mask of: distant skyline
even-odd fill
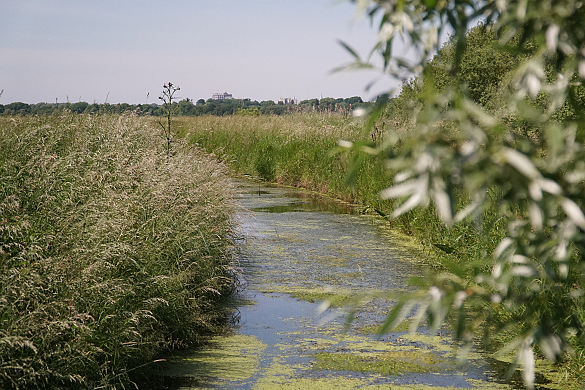
[[[364,87],[373,80],[381,77],[377,72],[347,72],[331,74],[331,70],[353,59],[336,41],[344,40],[364,56],[376,41],[376,32],[366,20],[355,20],[356,7],[346,2],[327,0],[169,0],[165,1],[145,0],[3,0],[0,16],[0,90],[4,90],[0,104],[21,101],[25,103],[79,101],[103,103],[157,103],[163,84],[170,81],[181,87],[180,98],[207,99],[217,92],[229,92],[236,98],[249,98],[260,101],[288,97],[300,100],[324,97],[335,98],[357,96],[369,100],[398,86],[397,82],[384,77],[367,93]]]

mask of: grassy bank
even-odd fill
[[[167,159],[157,128],[143,119],[127,116],[61,114],[47,117],[0,117],[0,387],[4,389],[31,388],[103,388],[122,387],[139,376],[140,367],[148,369],[161,352],[178,347],[194,346],[225,326],[225,314],[220,308],[221,301],[233,288],[229,237],[232,211],[231,188],[225,168],[196,149],[180,143],[173,144],[174,155]]]

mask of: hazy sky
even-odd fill
[[[358,95],[368,100],[396,85],[388,78],[380,80],[370,92],[365,92],[364,87],[379,75],[375,72],[357,72],[330,74],[332,69],[351,61],[351,57],[336,41],[341,38],[365,55],[375,41],[376,33],[366,20],[355,20],[356,8],[348,3],[328,0],[0,0],[0,90],[4,90],[0,104],[21,101],[28,103],[66,101],[149,103],[157,102],[163,83],[170,81],[181,86],[180,98],[209,99],[214,92],[230,92],[234,97],[258,100],[277,100],[281,97],[295,97],[301,100],[316,97],[348,97]]]

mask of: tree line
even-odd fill
[[[172,104],[176,109],[176,115],[183,116],[193,116],[208,115],[221,116],[238,114],[243,115],[280,115],[303,112],[334,112],[342,114],[350,114],[355,108],[367,108],[375,104],[370,102],[364,102],[361,97],[356,96],[348,98],[328,98],[302,100],[297,104],[285,104],[269,100],[259,102],[248,98],[244,99],[208,100],[200,99],[195,102],[191,99],[187,98]],[[29,104],[21,102],[14,102],[6,105],[0,105],[0,115],[47,115],[58,112],[67,111],[77,113],[107,113],[118,114],[133,112],[140,115],[163,116],[165,112],[162,106],[156,103],[146,104],[135,104],[121,103],[117,104],[101,103],[103,104],[82,102],[49,103],[43,102],[35,104]]]

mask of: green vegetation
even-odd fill
[[[200,99],[195,103],[189,98],[171,102],[172,109],[177,115],[186,116],[196,116],[207,115],[222,116],[235,114],[248,115],[279,115],[306,112],[322,112],[349,115],[353,109],[371,107],[373,103],[365,102],[358,96],[347,98],[327,98],[303,100],[297,103],[291,103],[275,102],[270,100],[259,102],[248,98],[219,100],[209,99]],[[80,102],[74,103],[49,103],[43,102],[35,104],[29,104],[21,102],[15,102],[4,105],[0,104],[0,115],[47,115],[68,111],[76,113],[97,113],[120,114],[131,112],[138,115],[167,116],[169,107],[165,101],[161,106],[155,103],[147,104],[130,104],[126,103],[114,104],[105,103],[101,104],[95,103]]]
[[[354,203],[360,200],[365,204],[378,205],[382,203],[378,198],[377,194],[384,186],[385,171],[381,164],[362,167],[360,173],[356,178],[356,186],[347,187],[347,171],[349,164],[347,156],[335,156],[330,153],[337,147],[340,139],[357,140],[364,138],[362,124],[342,115],[332,115],[320,113],[281,116],[259,117],[237,116],[219,117],[205,116],[193,118],[181,118],[177,120],[177,126],[181,135],[188,137],[189,141],[215,154],[238,172],[283,184],[302,187]]]
[[[60,115],[0,118],[0,387],[4,389],[101,388],[125,388],[134,380],[139,380],[141,369],[149,368],[162,353],[171,349],[198,345],[226,326],[226,314],[221,304],[233,288],[230,230],[232,221],[231,186],[224,168],[195,149],[178,142],[173,158],[168,159],[156,125],[132,115],[78,115],[68,113]]]
[[[380,353],[357,353],[359,354],[340,352],[335,353],[319,352],[315,354],[316,362],[314,370],[328,370],[361,372],[378,373],[383,375],[394,376],[400,375],[404,373],[416,373],[427,372],[431,370],[435,372],[441,372],[455,365],[446,359],[442,359],[432,352],[414,351],[392,351]]]
[[[405,72],[421,76],[404,85],[401,95],[386,106],[378,104],[365,127],[333,109],[331,100],[304,102],[305,109],[286,117],[258,116],[264,113],[262,103],[238,106],[231,117],[201,116],[180,121],[182,135],[240,171],[267,180],[301,186],[359,204],[390,220],[398,228],[421,239],[424,248],[434,253],[440,271],[418,280],[419,291],[402,294],[381,329],[381,333],[399,324],[412,309],[432,330],[451,320],[455,336],[466,352],[481,334],[487,342],[515,355],[512,368],[521,364],[524,383],[530,388],[534,386],[535,356],[559,362],[572,383],[584,383],[583,353],[585,342],[585,213],[585,93],[582,83],[585,78],[585,10],[580,1],[435,1],[353,0],[380,29],[371,54],[380,53],[384,71],[399,78]],[[91,349],[94,354],[78,355],[66,361],[94,367],[116,381],[111,365],[120,364],[121,351],[146,342],[132,338],[144,313],[156,312],[147,307],[126,316],[111,316],[106,309],[124,302],[144,302],[144,297],[124,295],[126,288],[106,285],[113,298],[96,302],[77,298],[86,283],[74,283],[98,272],[113,273],[116,283],[138,280],[133,245],[102,245],[143,236],[129,234],[130,229],[115,229],[116,214],[99,223],[96,214],[106,207],[87,200],[88,180],[111,184],[117,169],[126,169],[117,152],[109,151],[100,162],[104,172],[75,176],[70,166],[91,170],[98,165],[84,159],[95,154],[94,143],[100,145],[100,136],[72,160],[59,159],[76,141],[70,129],[59,133],[58,142],[43,133],[50,127],[38,126],[40,147],[2,146],[3,191],[2,250],[6,290],[6,318],[18,318],[14,313],[35,313],[24,317],[33,325],[61,326],[59,321],[37,321],[54,312],[67,319],[82,306],[93,308],[90,317],[76,317],[57,331],[58,341],[43,336],[37,341],[26,333],[12,339],[12,333],[2,334],[5,356],[17,356],[17,362],[6,367],[30,379],[76,382],[77,375],[51,377],[46,357],[34,372],[21,369],[33,357],[65,353],[70,344],[60,342],[66,333],[85,343],[86,323],[99,324],[95,339],[110,341],[118,339],[105,336],[111,320],[119,330],[128,322],[134,327],[113,347]],[[419,59],[405,59],[393,54],[395,36],[404,36]],[[215,101],[185,102],[179,114],[189,115],[187,108],[202,106],[200,114],[217,114]],[[438,48],[438,38],[445,29],[453,30],[452,40],[432,61],[426,61]],[[86,273],[69,264],[73,254],[89,259],[98,252],[101,263],[88,259]],[[76,238],[83,229],[109,234],[110,240]],[[47,296],[64,296],[61,306],[37,304]],[[31,106],[15,103],[6,113],[28,113]],[[356,60],[350,67],[373,67],[346,46]],[[118,199],[115,191],[98,196],[110,206]],[[12,150],[31,150],[11,166]],[[42,180],[46,169],[56,178],[37,186],[28,180]],[[21,118],[5,119],[5,128],[18,128]],[[26,136],[8,134],[10,142],[22,143]],[[135,190],[142,187],[110,185],[103,188]],[[84,210],[83,217],[67,213],[74,206]],[[486,23],[467,31],[477,18],[484,18]],[[134,260],[129,263],[110,261],[119,255]],[[156,206],[138,215],[149,218]],[[38,287],[19,293],[38,279]],[[50,199],[54,213],[43,212]],[[76,179],[81,182],[83,191],[75,192]],[[51,264],[64,257],[65,266]],[[24,321],[9,325],[20,330]],[[91,298],[107,296],[91,292]],[[125,171],[129,180],[136,172]]]
[[[168,377],[185,378],[192,378],[205,386],[216,386],[220,388],[225,387],[226,382],[245,380],[257,374],[259,369],[262,355],[267,345],[253,336],[237,334],[233,335],[213,337],[204,349],[184,356],[180,355],[171,358],[169,363],[161,365],[164,370],[164,375]]]
[[[317,114],[298,114],[279,117],[215,117],[179,118],[176,123],[180,133],[192,142],[218,157],[238,172],[282,184],[306,188],[325,195],[361,206],[363,211],[381,215],[388,220],[390,226],[418,239],[422,245],[423,252],[434,254],[426,258],[427,262],[438,266],[441,261],[454,261],[463,257],[469,262],[481,259],[486,251],[492,251],[504,235],[506,220],[500,217],[496,208],[485,214],[482,227],[472,223],[459,225],[449,230],[433,213],[414,209],[410,214],[394,219],[389,218],[393,208],[393,202],[380,199],[379,194],[385,188],[388,178],[393,173],[384,164],[385,156],[370,157],[335,151],[341,149],[338,144],[340,140],[350,141],[365,147],[374,147],[372,132],[364,128],[364,122],[348,117],[315,113]],[[374,130],[386,134],[393,127],[388,120],[381,120]],[[482,229],[491,230],[493,234],[477,234]],[[351,175],[352,185],[348,185],[348,171]]]

